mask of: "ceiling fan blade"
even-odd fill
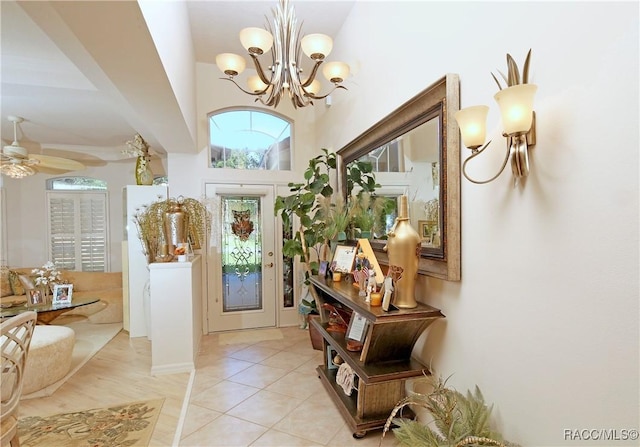
[[[83,164],[74,160],[63,158],[57,157],[38,154],[29,154],[29,158],[35,159],[40,162],[38,167],[47,168],[51,168],[61,170],[72,171],[81,170],[85,168]]]

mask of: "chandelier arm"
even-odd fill
[[[462,170],[465,177],[471,182],[477,184],[485,184],[490,182],[496,179],[504,170],[509,159],[510,153],[510,147],[506,152],[506,156],[503,162],[502,166],[497,174],[493,177],[487,180],[483,181],[478,181],[471,178],[467,175],[466,170],[466,166],[469,161],[482,153],[489,145],[492,141],[488,141],[483,147],[476,151],[464,161]]]
[[[265,89],[261,91],[257,92],[253,92],[243,89],[234,79],[230,78],[218,78],[220,79],[229,81],[233,83],[242,91],[247,94],[254,96],[260,96],[264,94],[268,89],[268,87]]]
[[[314,80],[317,73],[319,67],[323,62],[323,60],[316,60],[316,61],[309,76],[305,82],[302,85],[303,88],[308,87]]]
[[[320,96],[314,95],[310,93],[306,93],[306,90],[305,92],[307,96],[313,99],[323,99],[327,97],[337,89],[342,89],[347,90],[347,88],[341,85],[334,85],[334,88],[330,90],[327,94]]]
[[[259,77],[262,82],[267,85],[271,85],[272,79],[268,79],[265,75],[258,58],[255,54],[249,54],[252,59]],[[275,62],[276,65],[279,62]]]

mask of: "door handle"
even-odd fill
[[[265,267],[269,267],[269,268],[273,267],[274,263],[273,265],[273,262],[270,263],[265,265]]]

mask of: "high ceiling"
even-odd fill
[[[145,26],[138,4],[132,1],[17,2],[2,0],[0,4],[1,22],[1,130],[2,144],[10,144],[13,139],[13,127],[7,118],[12,115],[24,117],[18,136],[20,143],[33,153],[68,156],[65,151],[108,154],[114,159],[122,158],[120,151],[137,131],[144,134],[154,148],[175,147],[192,138]],[[215,55],[224,52],[244,53],[238,38],[239,29],[250,26],[263,26],[277,1],[190,1],[186,2],[196,62],[215,63]],[[298,0],[293,2],[298,19],[303,25],[303,34],[321,32],[335,37],[355,1],[312,1]],[[136,61],[128,66],[127,61]]]

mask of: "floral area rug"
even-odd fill
[[[129,403],[110,407],[54,415],[46,417],[33,416],[20,419],[18,429],[20,436],[20,443],[22,447],[38,446],[61,446],[70,447],[91,446],[95,447],[136,446],[148,446],[159,414],[165,399],[155,400]]]

